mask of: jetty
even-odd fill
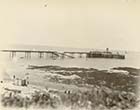
[[[19,50],[13,49],[1,50],[1,52],[9,53],[9,57],[12,58],[17,57],[15,56],[19,53],[23,53],[24,54],[24,58],[29,59],[31,59],[32,55],[32,54],[36,54],[37,53],[39,58],[44,58],[45,55],[47,58],[48,54],[51,58],[55,59],[56,58],[77,58],[75,57],[84,58],[106,58],[121,59],[125,59],[125,55],[120,54],[117,52],[118,53],[114,53],[110,52],[108,48],[107,47],[106,51],[97,51],[81,52],[77,52],[67,51],[61,52],[57,51],[43,50]]]
[[[70,58],[75,58],[74,55],[75,54],[79,54],[80,58],[82,55],[83,54],[88,54],[84,52],[85,53],[79,52],[64,52],[50,51],[35,50],[20,50],[12,49],[14,50],[10,49],[6,49],[8,50],[1,50],[1,52],[9,53],[9,57],[12,58],[17,57],[15,56],[19,53],[23,53],[25,55],[24,58],[30,59],[32,54],[33,54],[37,53],[39,58],[45,58],[43,57],[48,55],[48,53],[51,57],[52,58],[60,57],[63,58],[67,58],[65,57]]]

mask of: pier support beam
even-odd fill
[[[82,58],[82,54],[80,52],[79,57],[80,58]]]
[[[16,52],[12,52],[14,51],[10,52],[10,58],[12,58],[12,59],[16,56]]]
[[[65,57],[64,52],[61,56],[62,59],[66,58]]]
[[[55,57],[54,53],[51,53],[51,58],[55,58]]]
[[[46,60],[48,58],[49,54],[47,53],[45,53]]]
[[[71,57],[74,57],[74,53],[71,53]]]
[[[43,52],[39,52],[39,58],[43,58],[44,57],[44,53]]]
[[[25,52],[25,57],[26,59],[30,59],[31,57],[31,52]]]

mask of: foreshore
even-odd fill
[[[43,109],[60,109],[58,108],[62,106],[66,109],[71,110],[82,110],[80,109],[89,110],[96,109],[100,110],[104,110],[109,109],[109,110],[124,109],[131,109],[136,107],[139,103],[138,93],[137,93],[139,77],[140,73],[140,69],[139,69],[124,67],[113,68],[109,70],[99,70],[92,68],[63,67],[57,66],[48,65],[46,66],[41,66],[29,65],[27,69],[32,70],[38,70],[42,72],[40,76],[36,81],[32,79],[32,76],[30,72],[30,82],[29,86],[25,87],[23,87],[17,86],[17,88],[13,87],[14,89],[12,90],[20,89],[22,93],[16,93],[12,91],[8,92],[7,92],[6,88],[10,88],[10,86],[4,87],[3,86],[4,91],[1,95],[2,99],[1,101],[3,106],[6,107],[10,107],[8,106],[21,108],[30,108],[35,107]],[[13,81],[9,81],[10,85]],[[33,91],[31,92],[27,92],[29,90]],[[22,92],[26,90],[26,94],[24,92]]]

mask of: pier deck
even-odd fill
[[[10,54],[11,59],[12,58],[16,56],[17,53],[25,53],[25,58],[31,58],[31,54],[34,53],[38,53],[40,58],[41,58],[45,55],[43,54],[51,54],[53,58],[56,57],[60,57],[65,58],[66,57],[71,58],[75,58],[74,55],[74,54],[78,54],[80,58],[81,56],[82,58],[82,54],[85,54],[86,56],[87,52],[63,52],[53,51],[45,50],[47,51],[41,50],[20,50],[12,49],[8,49],[6,50],[1,50],[1,52],[11,53]]]

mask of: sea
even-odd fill
[[[140,69],[140,52],[116,50],[109,50],[113,52],[118,52],[122,54],[125,54],[125,59],[114,59],[96,58],[87,58],[84,56],[83,55],[81,59],[79,56],[80,55],[75,55],[73,59],[71,58],[57,58],[53,59],[48,55],[46,56],[45,54],[43,58],[39,58],[39,57],[38,53],[35,53],[31,54],[31,58],[27,59],[26,57],[25,59],[25,53],[16,53],[16,56],[13,58],[10,57],[10,53],[8,52],[0,52],[0,74],[2,74],[0,78],[1,79],[2,77],[2,80],[4,75],[5,77],[5,73],[9,76],[11,77],[16,74],[18,77],[23,78],[26,73],[37,74],[33,76],[35,80],[42,75],[41,70],[36,71],[34,70],[30,70],[28,69],[29,65],[38,66],[55,66],[68,67],[87,68],[92,68],[100,70],[109,70],[115,67],[129,67],[133,68]],[[11,46],[3,49],[10,49],[15,50],[13,49],[20,50],[46,50],[62,52],[66,51],[70,51],[81,52],[81,51],[85,52],[93,50],[94,49],[87,49],[69,48],[58,47],[46,46],[38,46],[31,45],[33,46],[28,45],[16,46],[18,45],[14,46]],[[98,50],[101,51],[105,51],[103,50]]]
[[[50,65],[53,66],[70,67],[87,68],[92,68],[102,70],[108,70],[115,67],[130,67],[138,69],[140,69],[140,52],[124,51],[119,51],[120,53],[125,54],[125,59],[114,59],[96,58],[90,58],[90,59],[85,57],[79,58],[77,54],[74,59],[68,58],[59,58],[53,59],[49,57],[51,56],[44,56],[43,58],[39,58],[38,54],[32,54],[31,58],[29,59],[24,58],[25,54],[26,53],[18,53],[15,55],[17,56],[11,59],[9,56],[11,54],[9,53],[0,52],[0,73],[7,72],[7,71],[26,72],[29,65],[42,66],[46,66]],[[30,50],[53,50],[61,52],[64,51],[90,51],[90,49],[82,49],[66,48],[51,47],[37,46],[22,46],[22,49],[20,45],[18,48],[13,47],[15,48],[13,49]],[[6,49],[10,49],[12,48],[8,48]],[[114,49],[113,51],[115,52]]]

